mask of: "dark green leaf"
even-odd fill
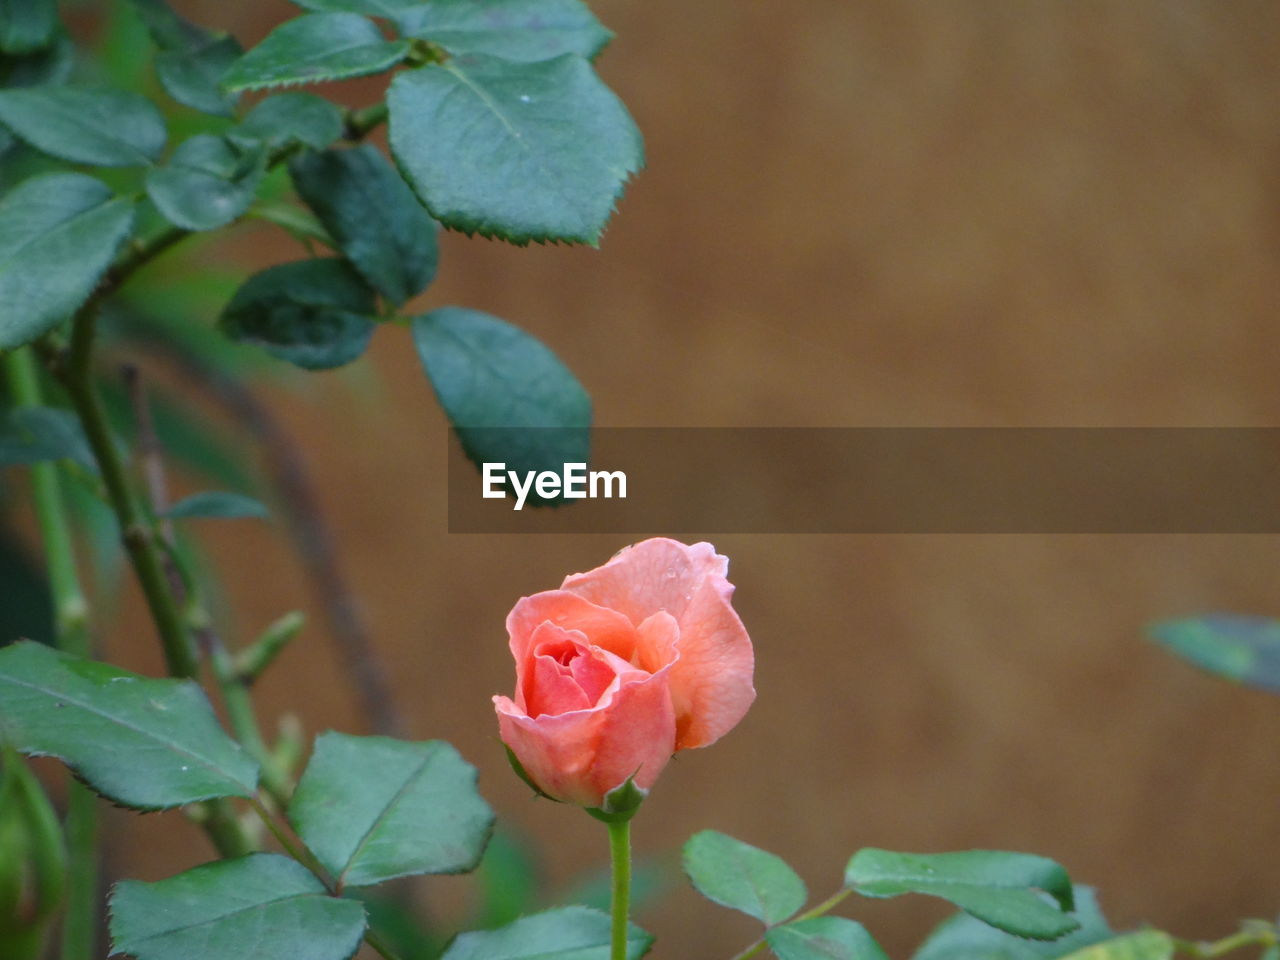
[[[96,464],[79,420],[72,412],[62,409],[36,406],[15,408],[9,412],[4,426],[0,428],[0,466],[22,465],[51,460],[69,459],[90,471],[96,470]]]
[[[101,794],[123,805],[145,809],[167,808],[219,796],[253,796],[257,778],[257,764],[222,731],[200,687],[191,681],[148,679],[107,664],[71,657],[34,643],[20,643],[0,650],[0,736],[25,754],[59,757]]]
[[[190,51],[200,48],[216,35],[212,32],[190,22],[173,11],[165,0],[129,0],[132,6],[145,26],[154,44],[162,50]]]
[[[1169,960],[1175,955],[1175,944],[1170,935],[1159,930],[1147,929],[1126,934],[1088,946],[1067,954],[1058,954],[1065,960],[1129,960]]]
[[[48,46],[52,41],[59,24],[55,0],[0,0],[0,50],[13,54],[29,54]]]
[[[233,113],[237,97],[224,93],[220,85],[221,80],[231,66],[244,52],[235,37],[226,35],[211,39],[205,44],[193,50],[165,50],[156,55],[155,64],[158,77],[165,90],[175,101],[212,115],[229,116]]]
[[[768,931],[766,938],[778,960],[889,960],[883,950],[860,923],[842,917],[820,916],[776,927]]]
[[[274,356],[309,370],[338,367],[359,357],[366,348],[374,328],[375,297],[347,262],[337,259],[318,259],[278,265],[253,276],[237,291],[219,319],[225,334],[238,342],[256,344]]]
[[[467,872],[479,864],[493,821],[493,813],[476,791],[476,771],[448,744],[440,741],[410,742],[383,737],[358,737],[330,732],[318,737],[313,754],[289,806],[289,818],[301,838],[342,886],[361,887],[408,875]]]
[[[337,243],[311,211],[289,202],[259,203],[252,206],[248,213],[251,217],[275,224],[289,233],[292,237],[310,248],[310,243],[317,242],[336,250]]]
[[[639,132],[619,99],[600,81],[587,61],[571,54],[536,63],[516,63],[478,53],[398,74],[389,88],[390,142],[398,163],[433,215],[448,227],[516,242],[559,240],[596,244],[628,178],[643,165],[643,148]]]
[[[58,31],[49,46],[28,54],[0,56],[0,87],[10,88],[60,84],[66,81],[74,65],[75,46],[64,32]]]
[[[76,310],[90,294],[129,231],[133,217],[133,205],[127,200],[114,198],[110,190],[99,180],[76,173],[56,173],[28,179],[0,199],[0,349],[15,348],[40,336]]]
[[[258,500],[238,493],[219,491],[204,491],[189,496],[175,503],[165,512],[165,516],[173,519],[186,518],[249,518],[266,519],[270,516],[267,508]]]
[[[1198,617],[1155,624],[1151,631],[1155,639],[1167,649],[1204,670],[1233,681],[1273,692],[1280,692],[1280,621],[1262,617],[1234,614],[1213,614]]]
[[[388,18],[393,18],[403,11],[412,9],[423,4],[425,0],[295,0],[299,7],[318,12],[338,12],[342,11]]]
[[[682,865],[693,886],[704,896],[716,903],[745,913],[758,919],[768,926],[783,922],[798,911],[808,897],[804,882],[781,858],[716,831],[707,830],[693,835],[683,848]]]
[[[545,345],[512,325],[479,311],[447,306],[413,319],[412,330],[418,353],[441,406],[456,429],[467,456],[476,463],[502,462],[515,471],[562,469],[565,462],[586,462],[589,448],[591,401],[577,379]]]
[[[303,153],[290,164],[290,172],[297,191],[322,222],[343,253],[370,284],[394,304],[402,304],[427,287],[435,277],[438,258],[435,224],[401,177],[372,145],[364,145],[351,149]]]
[[[163,118],[151,102],[138,94],[124,90],[92,89],[58,86],[42,86],[0,91],[0,120],[18,137],[44,153],[69,161],[100,166],[150,165],[159,155],[167,141]]]
[[[536,852],[521,834],[499,827],[490,840],[475,875],[478,888],[477,898],[479,905],[475,927],[491,928],[511,923],[522,915],[533,912],[539,900],[539,888],[542,884]],[[635,895],[635,872],[633,868],[633,911],[637,899]],[[582,903],[578,898],[567,899],[570,903]],[[605,903],[607,908],[608,896],[606,892]]]
[[[356,14],[338,12],[311,14],[288,21],[275,29],[257,46],[242,57],[223,78],[223,86],[230,90],[254,89],[282,85],[311,83],[367,75],[386,70],[403,60],[409,49],[408,41],[387,41],[372,22]]]
[[[147,193],[157,208],[171,223],[189,230],[211,230],[231,222],[243,214],[252,203],[265,169],[265,152],[259,146],[243,147],[226,138],[208,134],[199,134],[180,144],[166,165],[149,171],[146,180]]]
[[[1079,930],[1052,942],[1028,940],[998,930],[962,911],[952,915],[935,929],[915,953],[914,960],[1051,960],[1114,936],[1097,903],[1095,891],[1077,884],[1074,888],[1075,918],[1082,924]]]
[[[1081,927],[1066,911],[1073,909],[1072,888],[1066,871],[1053,860],[1028,854],[997,851],[973,851],[920,855],[866,848],[855,854],[846,868],[845,883],[864,896],[891,897],[906,893],[927,894],[945,899],[988,924],[1015,935],[1041,940],[1054,940]],[[1049,903],[1038,891],[1049,894],[1057,903]]]
[[[610,953],[611,920],[607,914],[586,907],[566,907],[525,917],[497,930],[461,933],[445,952],[442,960],[608,960]],[[653,938],[632,924],[627,935],[627,960],[637,960],[647,952]]]
[[[358,902],[329,896],[322,883],[296,861],[274,854],[255,854],[241,858],[210,863],[158,882],[122,881],[115,886],[110,902],[113,951],[145,960],[279,960],[288,956],[308,960],[346,960],[355,953],[366,926],[364,908]]]
[[[45,576],[43,563],[30,556],[28,547],[4,527],[0,527],[0,589],[7,600],[0,606],[0,648],[21,638],[52,644],[54,638],[53,603]]]
[[[338,108],[328,100],[307,92],[290,91],[267,97],[258,103],[245,117],[236,132],[241,135],[262,140],[274,148],[292,141],[319,149],[325,148],[342,135],[342,115]]]
[[[410,6],[396,16],[402,34],[429,40],[454,55],[477,53],[493,55],[514,61],[534,61],[550,59],[568,53],[592,59],[612,40],[612,35],[580,0],[494,0],[481,4],[471,0],[435,0]]]

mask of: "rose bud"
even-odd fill
[[[598,569],[567,577],[560,588],[520,599],[505,621],[516,668],[515,697],[494,696],[501,736],[528,780],[546,796],[592,808],[602,807],[609,793],[631,781],[643,793],[648,791],[674,751],[712,744],[739,722],[753,701],[753,652],[749,637],[730,603],[734,587],[725,579],[728,561],[708,543],[689,545],[658,537],[630,546]]]

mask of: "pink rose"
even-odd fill
[[[733,586],[725,579],[728,561],[706,542],[689,545],[657,537],[628,547],[598,569],[567,577],[559,589],[522,598],[507,617],[509,644],[516,663],[516,697],[494,696],[501,736],[535,784],[548,796],[589,807],[601,807],[606,794],[634,776],[635,786],[648,791],[674,751],[711,744],[737,724],[753,701],[753,652],[749,637],[731,605]]]

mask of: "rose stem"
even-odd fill
[[[629,904],[630,898],[631,870],[630,819],[619,822],[608,822],[612,870],[612,886],[611,909],[612,919],[611,960],[626,960]]]

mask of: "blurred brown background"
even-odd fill
[[[440,280],[420,303],[473,305],[518,322],[553,346],[589,387],[601,425],[1280,425],[1280,206],[1280,6],[1270,2],[813,1],[787,4],[597,0],[596,11],[619,35],[600,69],[632,109],[648,140],[648,169],[633,183],[600,251],[514,247],[447,236]],[[741,726],[715,748],[683,755],[665,773],[635,830],[639,854],[670,858],[690,832],[713,826],[786,856],[820,898],[836,886],[846,857],[862,845],[926,851],[978,846],[1030,850],[1059,858],[1079,881],[1096,884],[1116,925],[1150,921],[1189,937],[1225,935],[1242,915],[1274,916],[1280,901],[1280,701],[1209,679],[1163,656],[1142,638],[1149,620],[1211,609],[1280,613],[1280,541],[1266,536],[733,536],[713,538],[730,560],[738,607],[756,643],[758,702]],[[480,768],[482,789],[504,818],[542,843],[552,881],[604,862],[604,832],[582,814],[530,798],[506,766],[488,698],[513,682],[501,621],[515,599],[603,561],[623,544],[614,536],[451,537],[445,533],[445,429],[404,330],[384,329],[368,361],[381,385],[374,401],[357,401],[345,375],[311,376],[267,392],[305,446],[350,575],[414,736],[449,738]],[[245,635],[291,607],[316,610],[277,528],[240,523],[207,526]],[[295,710],[309,729],[366,730],[317,616],[260,689],[267,716]],[[640,912],[639,921],[660,937],[655,957],[729,957],[755,938],[753,923],[678,889]],[[170,814],[168,832],[133,814],[112,814],[115,870],[154,879],[206,857],[205,840]],[[895,956],[905,953],[946,909],[908,900],[849,904]],[[292,9],[286,3],[187,2],[187,15],[254,42]],[[108,640],[111,657],[142,669],[159,663],[146,623],[134,616]],[[248,266],[298,256],[276,233],[247,231],[234,255]],[[428,882],[425,899],[457,903],[467,880]],[[342,88],[357,103],[378,95],[368,83]]]

